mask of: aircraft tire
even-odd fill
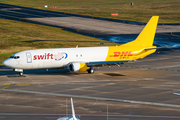
[[[22,76],[23,74],[23,72],[20,72],[19,75]]]
[[[88,68],[88,73],[93,74],[94,73],[94,69],[90,68],[89,70]]]

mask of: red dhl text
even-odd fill
[[[114,52],[112,56],[111,54],[110,57],[122,57],[129,56],[133,56],[132,52],[131,51],[128,51],[124,52]]]

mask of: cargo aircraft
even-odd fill
[[[153,46],[153,43],[156,30],[159,17],[160,16],[153,16],[149,21],[142,31],[135,40],[125,44],[118,46],[114,46],[92,47],[84,47],[68,48],[64,48],[42,49],[30,50],[19,52],[14,54],[3,62],[3,65],[13,69],[15,71],[19,72],[19,75],[23,75],[23,70],[30,69],[38,69],[59,68],[67,68],[72,72],[83,72],[94,73],[94,71],[93,67],[109,65],[118,65],[123,64],[127,62],[132,61],[139,59],[141,59],[155,52],[157,48],[156,46]]]

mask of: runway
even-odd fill
[[[49,69],[47,72],[45,69],[35,70],[25,70],[24,72],[25,76],[19,77],[17,73],[3,66],[0,67],[0,119],[7,120],[15,119],[20,120],[32,120],[56,119],[60,116],[66,116],[66,99],[68,102],[68,114],[71,114],[70,102],[70,98],[73,97],[76,114],[81,116],[81,120],[102,120],[107,119],[107,110],[108,112],[108,120],[172,120],[180,118],[180,96],[178,96],[180,84],[180,60],[179,62],[180,55],[179,46],[175,49],[167,49],[159,51],[154,54],[149,56],[144,59],[128,63],[120,66],[105,66],[101,68],[95,68],[95,74],[81,73],[69,73],[67,69],[63,70],[57,69]],[[139,23],[130,24],[124,21],[126,23],[110,20],[102,20],[99,18],[90,18],[87,16],[59,13],[55,12],[4,4],[0,4],[0,17],[6,19],[17,20],[25,22],[30,22],[52,26],[59,27],[82,34],[91,35],[107,40],[111,40],[117,42],[117,40],[121,43],[127,42],[137,36],[144,26]],[[159,25],[157,32],[159,33],[155,39],[157,45],[179,45],[179,35],[180,25]],[[124,38],[128,38],[124,42]]]

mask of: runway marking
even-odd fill
[[[19,86],[28,86],[32,84],[30,83],[17,83],[14,85]]]
[[[175,95],[179,95],[180,97],[180,94],[178,93],[172,93]]]
[[[11,85],[11,83],[3,83],[5,84],[0,84],[0,86],[4,86]]]
[[[1,91],[9,87],[10,86],[7,86],[1,89],[0,90]]]
[[[110,120],[129,120],[129,118],[107,118]]]
[[[104,83],[100,84],[96,83],[3,83],[5,84],[0,84],[0,86],[7,86],[12,85],[19,86],[23,86],[38,85],[96,85],[111,86],[156,86],[171,87],[176,87],[180,86],[180,85],[163,84],[135,84],[129,83],[131,84],[127,83],[129,84],[114,83]]]
[[[116,83],[106,83],[104,84],[101,85],[107,86],[116,85]]]
[[[171,107],[175,107],[180,108],[180,105],[170,104],[161,103],[149,102],[144,101],[128,100],[121,99],[109,98],[104,98],[100,97],[86,96],[76,95],[66,94],[52,93],[42,92],[32,91],[20,90],[6,89],[2,89],[2,91],[9,91],[14,92],[29,93],[36,94],[51,95],[56,96],[71,97],[81,98],[88,99],[102,100],[109,101],[120,102],[131,103],[142,104],[151,105],[158,106]]]
[[[180,118],[180,116],[155,116],[151,115],[153,116],[147,115],[128,115],[124,114],[126,115],[107,115],[110,117],[136,117],[139,118],[137,117],[143,118],[141,117],[148,118]],[[21,116],[30,115],[39,116],[37,115],[41,116],[45,116],[49,115],[54,116],[64,116],[67,114],[48,114],[40,113],[42,114],[27,113],[0,113],[0,115],[9,115],[7,116],[13,115],[17,115]],[[86,116],[108,116],[105,114],[77,114],[79,115],[88,117]],[[68,115],[70,115],[69,113]],[[5,118],[4,116],[3,118]]]
[[[173,36],[180,37],[179,35],[172,34],[174,33],[172,31],[171,34]]]
[[[58,117],[46,117],[46,119],[56,119],[60,117]]]
[[[170,65],[172,66],[167,66],[159,67],[155,67],[156,69],[163,68],[171,68],[176,67],[180,67],[179,65]]]
[[[137,86],[172,86],[173,87],[178,85],[165,85],[159,84],[161,85],[153,84],[137,84]]]

